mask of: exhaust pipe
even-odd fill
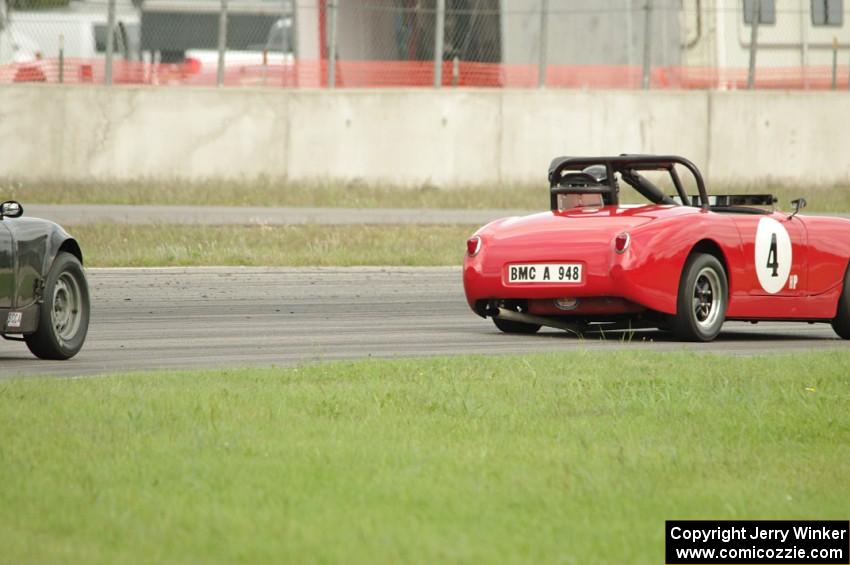
[[[579,335],[582,333],[582,326],[578,324],[572,324],[549,318],[518,312],[504,308],[498,307],[491,316],[506,320],[528,324],[551,327],[573,333]]]
[[[569,332],[580,336],[588,333],[610,331],[630,331],[658,327],[658,323],[651,320],[633,319],[618,321],[595,323],[571,323],[547,317],[543,317],[494,306],[493,308],[488,309],[487,314],[494,318],[498,318],[523,323],[551,327]]]

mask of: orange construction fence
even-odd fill
[[[429,61],[345,61],[337,61],[335,76],[337,88],[433,87],[433,63]],[[299,60],[292,62],[261,64],[230,64],[225,67],[224,86],[258,86],[292,88],[327,88],[327,61]],[[442,70],[442,86],[501,88],[536,88],[538,84],[538,66],[529,64],[510,64],[445,61]],[[104,83],[105,65],[104,59],[85,59],[65,58],[61,74],[58,58],[0,66],[0,84],[19,82],[59,83],[78,84],[100,84]],[[113,64],[113,84],[211,86],[218,84],[215,65],[204,65],[192,59],[180,64],[155,64],[117,60]],[[642,87],[642,68],[638,66],[616,65],[548,65],[545,86],[551,88],[606,89],[638,89]],[[650,75],[650,89],[747,89],[747,69],[669,66],[653,68]],[[759,89],[831,89],[833,82],[832,68],[828,66],[813,67],[761,68],[756,71],[755,87]],[[848,89],[848,68],[839,68],[836,77],[836,88]]]

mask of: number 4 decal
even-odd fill
[[[781,292],[788,282],[793,262],[793,251],[790,237],[784,225],[773,218],[764,217],[759,220],[755,235],[754,265],[759,285],[767,294],[775,294]],[[790,283],[789,289],[793,289],[797,284],[796,280]]]
[[[771,234],[771,239],[770,246],[768,254],[766,267],[769,269],[772,269],[771,277],[778,277],[778,272],[779,266],[777,252],[777,237],[775,232]]]

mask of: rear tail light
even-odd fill
[[[615,251],[620,254],[624,253],[629,247],[630,243],[630,236],[628,232],[624,232],[619,234],[615,237],[614,243]]]
[[[473,236],[467,240],[467,251],[469,256],[474,256],[480,251],[481,245],[481,238],[478,236]]]

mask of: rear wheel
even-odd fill
[[[845,275],[842,293],[839,299],[838,307],[836,317],[832,320],[831,324],[835,332],[844,340],[850,339],[850,266]]]
[[[45,280],[42,306],[40,310],[38,328],[36,332],[25,336],[26,344],[32,353],[41,359],[67,359],[77,354],[82,347],[87,333],[89,318],[89,296],[87,283],[79,260],[69,253],[61,252],[57,256]]]
[[[678,339],[686,341],[711,341],[718,335],[725,320],[728,298],[728,284],[724,268],[717,258],[710,254],[696,253],[690,256],[685,264],[679,286],[677,304],[677,313],[670,318],[669,326]]]
[[[541,325],[530,324],[497,318],[493,316],[493,322],[499,330],[505,333],[524,334],[533,334],[539,331]],[[525,309],[519,303],[505,302],[501,306],[506,309],[524,313]]]

